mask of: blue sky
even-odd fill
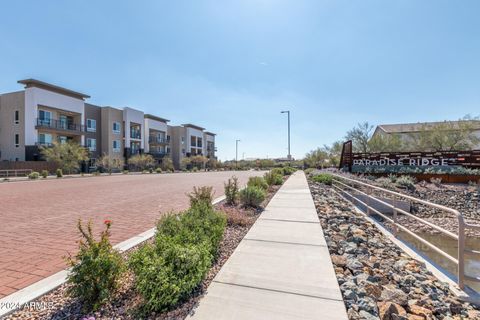
[[[376,1],[265,0],[221,1],[41,1],[2,1],[0,27],[0,92],[20,90],[17,80],[32,77],[91,95],[90,103],[120,107],[128,106],[171,119],[173,124],[192,122],[218,133],[217,143],[221,160],[235,157],[235,139],[241,139],[239,155],[247,157],[279,157],[287,154],[286,117],[279,112],[286,108],[292,111],[292,155],[301,157],[310,150],[342,138],[347,130],[359,122],[367,121],[373,124],[457,119],[467,114],[480,115],[480,2],[474,0],[456,1],[428,0]]]

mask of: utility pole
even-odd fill
[[[288,110],[286,111],[281,111],[281,113],[287,113],[288,119],[288,152],[287,159],[290,160],[291,160],[290,139],[290,111]]]
[[[235,162],[236,166],[235,166],[237,170],[238,168],[238,142],[242,141],[237,139],[236,142],[236,158],[235,156],[236,161]]]

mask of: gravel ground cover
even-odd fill
[[[81,311],[82,304],[65,294],[68,288],[67,284],[63,285],[38,299],[34,302],[47,307],[38,309],[32,308],[24,308],[7,316],[4,320],[23,319],[38,319],[67,320],[80,319],[84,320],[115,319],[138,319],[137,307],[141,305],[142,299],[134,290],[134,277],[132,272],[127,272],[115,297],[98,311],[93,314],[84,315]],[[178,304],[175,309],[159,314],[150,314],[147,319],[160,319],[171,320],[184,319],[198,304],[212,280],[233,252],[273,196],[281,186],[271,186],[265,200],[259,209],[248,209],[238,206],[228,206],[224,201],[217,204],[215,208],[227,213],[227,226],[219,249],[218,256],[206,277],[188,299]],[[125,259],[142,244],[121,254]],[[116,232],[113,226],[112,232]]]
[[[472,305],[459,301],[449,289],[448,284],[441,282],[426,269],[423,263],[411,258],[381,233],[375,226],[354,210],[351,204],[336,194],[331,187],[310,182],[310,187],[331,255],[338,282],[340,286],[347,310],[349,319],[406,319],[410,320],[433,319],[480,319],[480,311]]]

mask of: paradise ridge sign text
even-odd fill
[[[422,157],[420,158],[404,158],[394,159],[384,158],[376,160],[366,159],[353,159],[353,165],[364,166],[447,166],[452,164],[451,162],[457,159],[439,158],[432,158]]]

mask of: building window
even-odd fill
[[[58,140],[60,144],[64,144],[67,143],[68,139],[66,136],[58,136]]]
[[[195,136],[191,136],[191,141],[190,145],[193,147],[197,146],[196,145],[196,137]]]
[[[38,141],[40,145],[51,145],[52,143],[52,135],[50,134],[41,133],[38,137]]]
[[[197,146],[198,148],[202,148],[202,138],[199,138],[198,136],[197,141]]]
[[[130,129],[130,138],[135,139],[141,139],[141,126],[137,124],[131,124]]]
[[[38,114],[39,124],[42,125],[51,125],[52,119],[52,113],[49,111],[42,110],[38,110]]]
[[[120,140],[113,140],[113,151],[116,152],[120,152],[121,146]]]
[[[87,147],[91,152],[96,151],[96,139],[88,138],[87,139]]]
[[[15,147],[19,147],[19,134],[15,134]]]
[[[15,124],[19,124],[19,112],[17,109],[14,113],[14,122]]]
[[[185,141],[185,136],[184,138],[182,135],[181,140],[182,145],[183,145]]]
[[[87,131],[90,132],[96,132],[96,120],[92,119],[87,119]]]
[[[118,134],[122,133],[121,132],[121,126],[120,122],[113,122],[113,133]]]

